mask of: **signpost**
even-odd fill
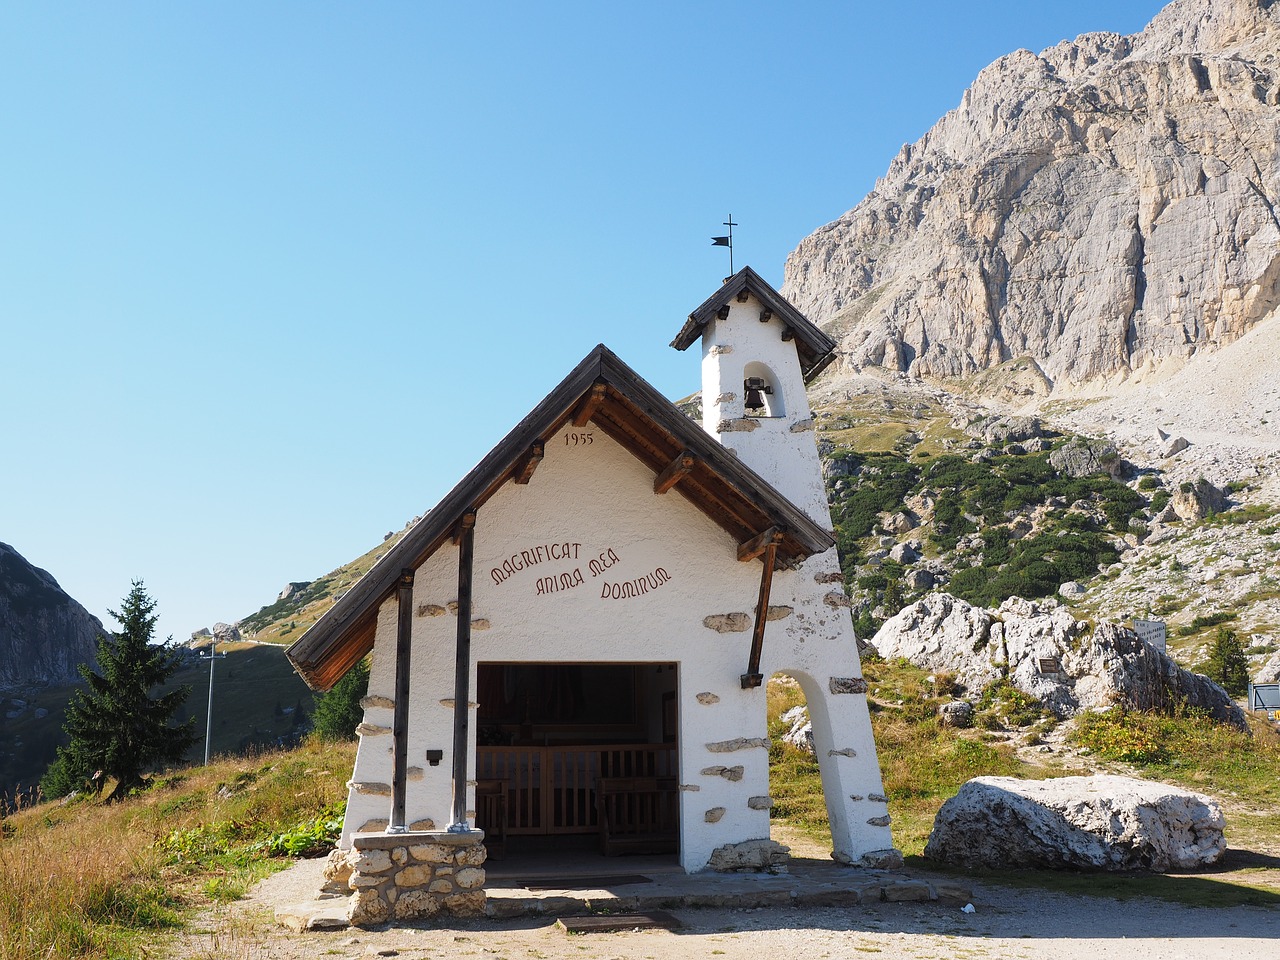
[[[1167,635],[1166,626],[1163,621],[1155,620],[1140,620],[1134,619],[1134,631],[1140,639],[1160,652],[1165,654]]]

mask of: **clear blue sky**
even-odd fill
[[[726,252],[709,244],[730,211],[737,221],[735,259],[779,285],[785,256],[806,234],[857,204],[903,143],[921,137],[987,63],[1020,46],[1036,50],[1090,30],[1137,31],[1159,10],[1158,0],[890,4],[848,1],[803,3],[76,3],[8,5],[0,25],[0,535],[101,618],[141,578],[159,603],[161,636],[241,618],[271,600],[287,581],[314,578],[358,555],[432,505],[596,343],[603,341],[673,398],[697,388],[698,360],[665,345],[727,272]]]

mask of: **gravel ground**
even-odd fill
[[[472,922],[443,927],[300,934],[285,933],[261,915],[237,911],[209,917],[208,932],[187,936],[175,944],[175,956],[286,960],[317,960],[324,957],[400,956],[409,957],[469,956],[561,960],[572,957],[671,958],[722,956],[747,960],[854,956],[863,952],[888,958],[971,957],[1089,960],[1139,957],[1219,960],[1274,957],[1280,932],[1280,910],[1272,908],[1191,909],[1152,901],[1114,901],[992,888],[976,892],[976,912],[968,915],[953,907],[894,904],[847,908],[674,911],[684,925],[677,931],[652,930],[569,936],[547,919]]]
[[[211,912],[188,933],[168,943],[168,956],[246,960],[312,960],[334,957],[400,956],[413,958],[458,957],[558,960],[585,957],[652,959],[720,956],[745,960],[840,957],[874,954],[886,958],[1052,958],[1058,960],[1141,957],[1222,960],[1274,957],[1280,934],[1280,907],[1192,908],[1151,900],[1120,901],[975,884],[972,914],[950,904],[884,903],[849,908],[673,909],[681,928],[568,936],[548,918],[454,922],[449,925],[297,934],[282,929],[273,921],[273,906],[307,898],[316,888],[318,864],[306,861],[259,884],[246,900]]]

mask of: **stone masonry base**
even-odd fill
[[[352,891],[348,911],[349,923],[356,926],[376,925],[393,920],[426,919],[440,914],[460,918],[484,916],[486,906],[483,831],[473,830],[461,834],[441,831],[355,836],[350,852],[335,851],[324,873],[331,883],[344,883]]]

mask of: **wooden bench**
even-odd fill
[[[678,851],[678,795],[674,778],[636,777],[600,778],[596,784],[596,802],[601,852],[606,856],[671,853]]]

